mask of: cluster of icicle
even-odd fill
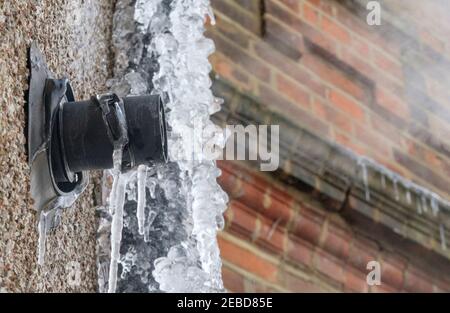
[[[368,168],[371,168],[380,173],[380,184],[382,189],[386,189],[387,181],[391,182],[393,187],[395,200],[400,201],[404,200],[409,205],[413,204],[412,194],[416,194],[415,203],[417,213],[421,215],[431,213],[433,217],[437,218],[441,207],[450,208],[450,202],[443,199],[437,194],[399,175],[370,159],[366,157],[358,157],[357,161],[361,172],[361,180],[364,187],[365,199],[370,202],[371,195],[368,178]],[[441,223],[439,229],[441,246],[442,250],[447,250],[447,245],[445,233],[445,227],[443,223]],[[404,198],[402,200],[399,189],[401,185],[405,191]]]
[[[148,1],[140,0],[138,5],[151,7],[151,17],[147,16],[142,23],[149,23],[148,31],[151,35],[150,51],[158,56],[159,70],[153,77],[154,93],[167,95],[167,121],[170,128],[169,137],[169,159],[178,162],[179,174],[184,187],[179,192],[185,194],[188,217],[184,222],[191,231],[188,239],[170,248],[167,257],[162,257],[155,260],[153,275],[161,291],[174,292],[196,292],[223,291],[220,253],[216,239],[217,231],[224,226],[223,214],[228,198],[225,192],[221,189],[216,180],[220,173],[214,161],[205,159],[200,148],[198,155],[186,155],[193,145],[203,148],[207,142],[213,142],[223,148],[225,141],[222,130],[210,122],[210,115],[220,110],[221,100],[214,97],[210,89],[211,85],[209,74],[211,67],[207,58],[214,50],[213,41],[203,36],[206,15],[215,21],[208,0],[171,0],[169,14],[163,14],[167,1],[161,0]],[[120,256],[120,249],[124,218],[124,208],[126,189],[130,181],[137,181],[137,215],[139,234],[145,236],[149,218],[145,216],[145,188],[155,189],[155,185],[164,182],[147,179],[147,167],[139,166],[137,170],[124,173],[120,171],[121,158],[119,145],[114,153],[113,184],[109,200],[110,211],[112,215],[111,234],[111,257],[109,271],[108,292],[116,292],[118,263],[122,263]],[[202,125],[202,132],[192,138],[192,131],[196,125]],[[177,194],[167,194],[168,201]],[[168,179],[158,175],[158,180]]]
[[[223,148],[225,141],[222,130],[210,122],[210,115],[220,110],[221,100],[214,97],[211,91],[211,81],[209,77],[211,66],[207,58],[215,49],[213,41],[203,36],[206,15],[214,22],[214,18],[208,0],[174,0],[171,4],[171,9],[164,27],[160,28],[161,24],[155,26],[151,48],[158,56],[160,69],[153,79],[154,87],[158,93],[167,93],[169,97],[168,123],[171,128],[171,134],[169,138],[169,156],[177,161],[182,179],[188,182],[190,191],[187,197],[187,206],[192,224],[191,241],[182,243],[171,248],[167,256],[156,260],[153,275],[163,291],[179,292],[188,291],[223,291],[221,275],[221,259],[216,237],[217,231],[224,226],[223,216],[228,198],[226,194],[217,183],[216,178],[221,174],[214,161],[204,158],[202,149],[190,149],[193,147],[205,147],[207,142],[213,141],[219,146]],[[191,137],[192,131],[197,125],[202,125],[201,134]],[[197,151],[197,155],[186,156],[187,151]],[[196,264],[201,263],[201,268]]]

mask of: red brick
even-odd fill
[[[347,135],[343,134],[344,133],[335,132],[334,136],[334,140],[338,143],[348,148],[357,154],[362,155],[367,155],[367,149],[354,141],[354,140]]]
[[[247,33],[242,30],[236,23],[230,22],[225,18],[223,18],[223,15],[219,13],[215,13],[216,25],[212,26],[208,28],[208,32],[219,31],[223,35],[233,42],[237,45],[243,48],[248,48],[251,36]]]
[[[317,213],[311,210],[306,208],[302,208],[300,212],[296,217],[294,221],[293,230],[294,233],[301,238],[302,238],[313,244],[318,244],[319,238],[324,220],[324,216]]]
[[[427,275],[416,269],[410,266],[406,271],[405,274],[405,279],[404,288],[406,291],[413,292],[433,292],[433,285],[431,281],[427,278]]]
[[[404,279],[404,272],[406,268],[406,261],[402,258],[391,253],[384,253],[380,259],[381,271],[381,279],[382,283],[386,283],[393,287],[397,289],[401,289],[403,285]]]
[[[250,240],[256,228],[256,220],[257,218],[256,213],[251,210],[241,203],[236,201],[231,201],[228,210],[232,216],[232,220],[230,222],[228,228],[230,231]]]
[[[305,52],[304,40],[302,34],[294,31],[286,26],[285,26],[271,16],[267,16],[265,20],[265,27],[266,31],[264,39],[267,42],[274,48],[295,61],[298,61],[303,53]]]
[[[288,259],[301,264],[309,268],[312,264],[312,258],[314,251],[314,246],[304,240],[301,239],[296,236],[293,235],[289,236],[287,251],[287,255]]]
[[[235,3],[249,11],[253,13],[259,13],[260,7],[260,0],[244,0],[246,1],[238,0],[233,0],[234,2]]]
[[[264,210],[263,215],[269,218],[274,221],[278,221],[280,226],[284,226],[288,224],[288,223],[292,218],[294,213],[292,207],[294,200],[291,195],[286,195],[283,193],[278,194],[276,190],[272,190],[269,195],[264,196],[271,200],[267,200],[263,204]]]
[[[437,292],[450,292],[450,278],[446,277],[436,277],[434,283],[435,281],[435,288]]]
[[[371,42],[375,32],[373,27],[368,25],[365,18],[364,19],[350,11],[345,9],[342,9],[337,11],[336,19],[340,21],[346,28],[359,35],[360,37],[365,38],[370,42]]]
[[[364,57],[364,59],[370,59],[371,51],[371,49],[368,43],[363,39],[358,39],[354,37],[352,39],[352,49],[350,50],[356,51],[358,55],[360,55]]]
[[[335,21],[325,16],[322,16],[321,23],[322,30],[327,33],[333,38],[337,40],[342,44],[349,44],[351,38],[349,33],[344,27],[340,25]]]
[[[377,103],[388,110],[392,113],[404,119],[408,119],[410,115],[409,109],[407,104],[397,97],[388,91],[377,87],[376,91],[376,95]]]
[[[236,84],[241,86],[249,91],[251,89],[249,80],[249,76],[244,72],[239,69],[229,61],[220,56],[220,54],[216,53],[209,57],[209,59],[214,70],[218,75]]]
[[[343,91],[352,96],[356,99],[361,100],[366,100],[366,93],[363,87],[354,80],[354,78],[351,78],[345,73],[336,67],[323,61],[323,59],[311,54],[306,54],[301,58],[301,63],[312,71],[317,75],[323,80],[328,82]]]
[[[325,252],[319,249],[316,253],[314,257],[314,265],[317,270],[323,274],[329,277],[337,282],[343,283],[345,278],[344,273],[344,264],[340,260]]]
[[[265,190],[261,188],[261,186],[254,182],[243,181],[242,188],[242,196],[238,199],[244,204],[265,216],[275,221],[275,220],[280,219],[281,225],[285,225],[290,219],[292,214],[291,209],[291,205],[293,201],[292,196],[288,195],[284,198],[282,193],[281,196],[277,196],[276,191],[273,191],[273,196],[271,189],[267,186]],[[262,179],[260,178],[252,177],[255,179]]]
[[[350,244],[352,239],[350,233],[333,223],[329,222],[322,246],[324,250],[343,260],[346,260],[349,254]]]
[[[224,169],[223,165],[227,163],[224,162],[220,162],[222,163],[218,163],[222,169],[222,174],[218,177],[217,181],[230,197],[237,197],[241,195],[240,182],[240,181],[232,171],[232,168],[226,167]]]
[[[310,97],[308,93],[301,87],[288,80],[279,74],[277,76],[277,87],[280,93],[283,94],[291,99],[296,103],[306,109],[310,109],[311,105],[310,104]]]
[[[335,15],[336,11],[337,11],[335,6],[333,6],[331,2],[326,0],[325,1],[321,0],[307,0],[307,2],[319,9],[321,11],[326,13],[330,15]]]
[[[274,1],[266,1],[266,9],[267,15],[271,15],[276,19],[283,22],[284,24],[289,26],[293,29],[324,49],[336,55],[337,48],[336,41],[330,37],[325,35],[321,32],[297,17],[296,15],[292,14],[292,12],[279,5]]]
[[[363,75],[373,80],[374,80],[378,77],[374,77],[374,73],[380,72],[375,70],[375,68],[369,63],[370,59],[366,56],[363,55],[363,58],[355,54],[355,49],[346,49],[345,47],[341,47],[339,56],[341,61],[346,63],[352,67]]]
[[[240,201],[253,209],[258,212],[263,212],[264,209],[263,204],[264,195],[264,191],[257,187],[255,184],[245,180],[242,184],[241,188],[242,192],[240,197],[239,198]]]
[[[293,215],[292,206],[294,202],[294,198],[288,193],[271,184],[262,177],[254,173],[250,173],[245,169],[240,167],[227,165],[223,162],[219,163],[223,174],[219,177],[219,182],[226,192],[230,193],[229,191],[236,186],[237,174],[229,172],[234,171],[245,178],[240,179],[239,188],[239,194],[236,192],[231,192],[233,196],[239,200],[241,206],[245,206],[253,211],[260,213],[273,221],[278,221],[278,225],[285,226],[291,219]]]
[[[354,240],[350,248],[349,253],[348,263],[355,268],[364,273],[368,273],[367,268],[367,264],[371,261],[376,261],[378,256],[378,247],[374,244],[376,243],[360,238]]]
[[[319,13],[316,9],[311,6],[306,2],[305,1],[302,7],[303,11],[303,18],[309,23],[313,25],[317,25],[319,20]]]
[[[384,119],[377,115],[373,114],[370,115],[371,123],[370,128],[376,130],[379,134],[383,136],[384,140],[388,140],[398,147],[402,147],[404,144],[404,140],[402,134],[398,132],[398,131],[394,126],[390,124]]]
[[[381,70],[388,73],[394,77],[401,79],[403,78],[403,73],[401,65],[399,64],[394,60],[385,54],[381,52],[377,51],[376,53],[374,50],[373,57],[375,66]]]
[[[406,171],[395,163],[388,162],[387,160],[379,160],[377,159],[376,161],[393,172],[408,179],[410,179],[410,175],[409,177]]]
[[[360,122],[365,122],[365,114],[363,109],[353,100],[339,92],[334,90],[329,90],[329,99],[331,103],[344,112],[350,115],[351,117]]]
[[[346,115],[330,106],[326,104],[322,101],[316,98],[313,101],[313,109],[316,115],[327,121],[332,123],[335,127],[349,134],[353,134],[353,124],[352,120],[347,117]]]
[[[230,225],[233,219],[233,214],[232,210],[228,209],[230,208],[230,204],[228,204],[226,211],[224,213],[224,217],[225,225],[224,230],[226,231]]]
[[[379,154],[385,158],[390,158],[392,154],[391,145],[389,145],[385,138],[378,135],[377,130],[373,129],[367,127],[367,125],[355,124],[354,128],[355,132],[355,137],[361,142],[368,146],[373,151]]]
[[[299,1],[297,0],[277,0],[295,13],[299,12],[300,7],[299,5]]]
[[[327,137],[329,130],[329,126],[325,123],[306,111],[296,105],[290,101],[286,100],[279,96],[277,92],[261,84],[259,87],[261,101],[265,103],[270,105],[271,109],[283,115],[292,121],[298,123],[303,126],[312,131],[317,135]]]
[[[369,288],[368,289],[368,285],[366,281],[366,275],[363,273],[354,269],[350,267],[346,267],[345,272],[344,287],[346,291],[355,292],[367,292]]]
[[[242,25],[244,29],[256,34],[260,34],[261,28],[259,17],[259,12],[254,12],[254,14],[244,9],[240,6],[228,0],[212,0],[211,4],[214,9],[215,10],[219,11],[238,23],[238,24]]]
[[[379,70],[378,68],[374,68],[374,69],[373,73],[368,77],[370,77],[372,81],[376,82],[377,87],[379,87],[384,88],[387,92],[388,90],[391,94],[398,95],[403,95],[404,93],[404,85],[394,78],[383,71]]]
[[[261,257],[256,255],[251,251],[243,247],[238,246],[234,243],[223,238],[219,236],[218,241],[221,253],[222,258],[239,267],[246,271],[250,272],[270,282],[275,282],[277,278],[277,273],[278,269],[276,265],[267,260],[266,260]]]
[[[218,50],[226,56],[244,68],[251,68],[252,75],[265,82],[270,81],[271,73],[270,69],[265,65],[261,62],[249,54],[243,49],[231,43],[221,35],[211,31],[211,38],[213,39]]]
[[[396,289],[391,286],[390,286],[386,284],[380,284],[382,285],[378,285],[370,286],[370,291],[374,293],[392,293],[397,292],[397,293],[401,291],[401,290]]]
[[[321,289],[318,285],[311,281],[309,281],[304,278],[295,275],[291,273],[285,272],[285,273],[278,275],[280,276],[280,280],[279,284],[284,287],[291,292],[309,292],[307,293],[316,292],[321,292],[325,291]]]
[[[425,149],[425,155],[424,160],[428,165],[437,169],[442,172],[445,176],[450,177],[450,163],[433,151],[428,149]]]
[[[285,251],[287,242],[286,230],[278,225],[277,222],[263,217],[259,217],[260,225],[261,225],[256,239],[256,243],[265,249],[266,249],[279,255],[283,255]]]
[[[276,51],[265,43],[260,42],[254,45],[255,52],[260,58],[278,68],[282,73],[291,77],[298,82],[318,95],[324,97],[325,95],[326,88],[322,82],[315,78],[310,75],[306,70],[290,60],[284,57],[280,52]]]
[[[241,275],[225,266],[222,266],[222,276],[225,288],[229,291],[234,292],[244,292],[244,279]]]
[[[434,168],[446,176],[450,176],[450,165],[443,157],[439,155],[434,151],[426,147],[419,144],[414,140],[407,138],[403,140],[405,146],[405,150],[407,151],[409,155],[413,156],[426,164],[431,168]]]
[[[245,293],[272,293],[277,292],[277,290],[269,286],[255,280],[249,277],[246,277],[245,282]]]

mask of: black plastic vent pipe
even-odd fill
[[[53,176],[60,187],[65,183],[74,183],[77,179],[77,173],[90,170],[109,169],[113,167],[113,154],[115,143],[122,147],[122,171],[143,164],[150,165],[155,162],[167,162],[167,149],[166,126],[163,104],[159,95],[148,95],[120,98],[113,94],[90,98],[92,99],[86,101],[62,102],[56,115],[53,127],[51,156]]]
[[[89,170],[100,170],[113,168],[113,152],[118,150],[122,154],[120,170],[125,171],[142,164],[151,165],[167,161],[167,137],[163,103],[160,95],[152,95],[134,96],[121,98],[113,93],[95,96],[86,101],[76,101],[69,80],[65,78],[57,79],[49,70],[44,57],[35,42],[30,45],[28,63],[30,73],[26,107],[27,121],[27,149],[30,168],[31,192],[35,209],[55,212],[54,208],[67,207],[81,194],[88,184]]]

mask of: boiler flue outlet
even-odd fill
[[[147,95],[122,98],[113,93],[94,96],[85,101],[76,101],[68,79],[55,79],[49,70],[37,45],[33,42],[29,51],[29,59],[30,75],[27,110],[28,120],[27,126],[28,130],[27,138],[29,163],[31,170],[31,191],[37,211],[48,210],[64,197],[73,199],[77,197],[88,183],[88,170],[100,170],[113,168],[113,152],[118,150],[123,158],[119,170],[126,171],[142,164],[151,165],[155,163],[167,161],[167,142],[166,125],[163,103],[159,95]]]

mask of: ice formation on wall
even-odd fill
[[[38,257],[37,265],[44,265],[45,260],[46,244],[47,235],[50,230],[55,228],[60,224],[61,210],[72,206],[78,197],[84,190],[88,183],[88,179],[84,183],[77,188],[71,193],[67,195],[58,197],[55,201],[47,206],[46,209],[39,212],[38,231],[38,249],[37,253]]]
[[[414,202],[410,194],[413,193],[417,195],[414,199],[418,215],[419,214],[431,214],[430,217],[438,218],[439,213],[442,208],[450,208],[450,203],[435,193],[409,180],[408,180],[367,157],[357,156],[351,151],[343,150],[353,158],[357,158],[358,165],[361,172],[361,178],[366,201],[370,201],[370,189],[368,181],[368,167],[380,173],[382,190],[386,188],[386,180],[391,182],[393,187],[395,200],[400,202],[403,198],[409,206]],[[447,250],[447,246],[445,234],[445,225],[441,223],[439,226],[439,236],[442,250]],[[402,186],[405,191],[404,198],[400,196],[399,186]]]
[[[106,256],[105,238],[100,238],[99,277],[100,291],[159,291],[194,292],[223,291],[221,275],[221,262],[216,237],[217,231],[224,226],[223,215],[228,198],[215,179],[221,174],[214,162],[205,157],[202,147],[211,142],[223,148],[225,141],[222,130],[210,122],[210,115],[220,110],[221,100],[214,97],[210,89],[211,85],[209,74],[211,67],[207,58],[214,50],[213,42],[203,36],[205,20],[207,16],[214,21],[208,0],[140,0],[135,2],[128,0],[119,0],[116,5],[115,24],[113,39],[116,52],[116,77],[109,82],[112,90],[122,96],[129,94],[141,94],[149,91],[162,95],[166,106],[169,131],[169,163],[149,167],[141,166],[131,173],[112,173],[113,187],[108,201],[111,210],[102,210],[101,230],[107,230],[111,224],[110,255]],[[104,270],[109,261],[109,271]]]
[[[222,131],[210,121],[209,116],[220,110],[220,101],[214,97],[210,89],[211,83],[209,75],[211,68],[207,58],[214,50],[213,41],[203,36],[205,18],[207,14],[214,21],[208,0],[192,0],[188,1],[175,0],[171,4],[171,9],[166,29],[161,29],[160,25],[151,25],[155,34],[151,44],[152,49],[159,57],[160,69],[153,80],[157,93],[167,93],[169,97],[168,106],[170,110],[168,122],[172,130],[169,141],[170,155],[177,160],[181,171],[182,179],[189,181],[188,210],[192,218],[192,240],[171,248],[167,257],[156,260],[154,274],[162,289],[166,291],[197,291],[222,290],[221,263],[216,237],[217,230],[223,226],[223,215],[228,198],[215,180],[220,174],[214,163],[203,157],[200,150],[192,149],[189,145],[204,147],[211,137],[221,137]],[[203,132],[197,136],[189,136],[197,123],[203,125]],[[201,269],[196,266],[197,254],[201,264]],[[188,155],[197,151],[198,155]]]

